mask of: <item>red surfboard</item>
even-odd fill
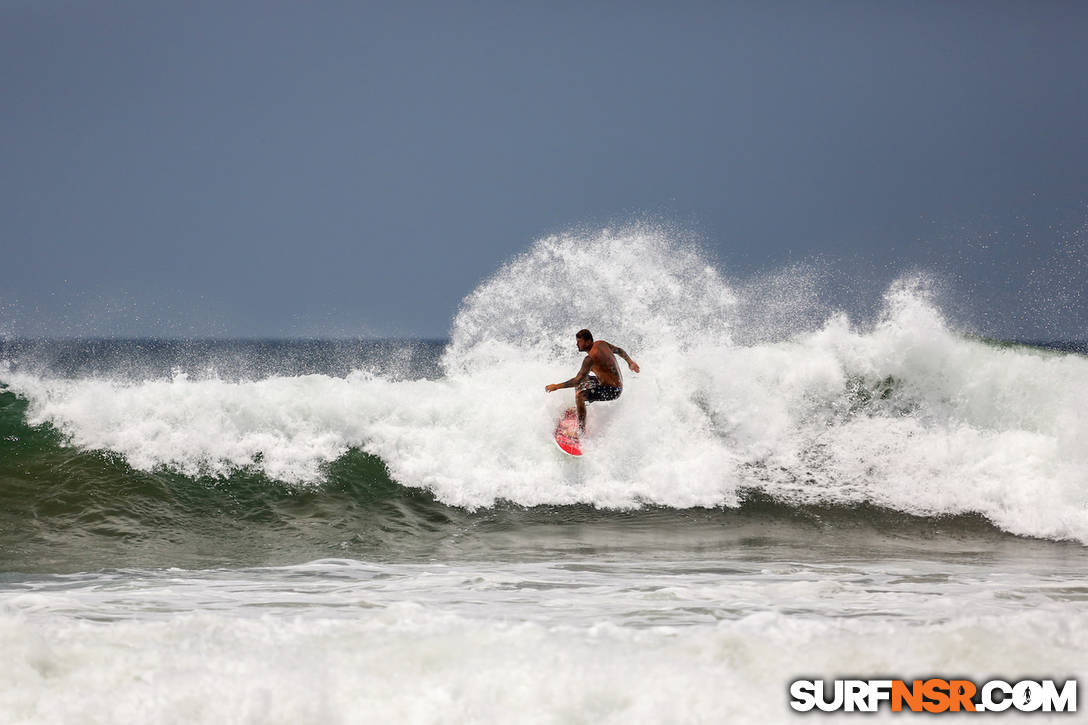
[[[556,445],[564,452],[573,456],[582,456],[582,451],[579,436],[577,413],[576,408],[569,408],[558,422],[554,434]]]

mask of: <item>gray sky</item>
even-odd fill
[[[445,336],[460,299],[503,262],[546,233],[652,215],[701,234],[727,274],[743,278],[819,255],[849,287],[875,289],[906,269],[932,269],[947,281],[951,311],[983,333],[1031,338],[1088,339],[1088,111],[1088,3],[1084,2],[408,2],[205,2],[0,0],[0,335]]]

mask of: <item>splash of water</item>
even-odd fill
[[[477,508],[503,499],[526,505],[588,502],[600,506],[735,506],[750,488],[784,501],[879,505],[922,515],[980,512],[1013,533],[1088,541],[1088,426],[1080,415],[1088,403],[1088,362],[1082,357],[991,345],[960,335],[947,324],[921,278],[902,279],[888,289],[877,321],[862,327],[841,314],[814,313],[809,274],[780,273],[773,283],[731,287],[695,245],[659,229],[636,227],[624,230],[554,236],[539,241],[468,295],[455,318],[440,380],[398,380],[362,371],[346,376],[274,376],[247,382],[187,379],[129,381],[106,378],[69,380],[5,373],[5,382],[30,401],[28,420],[55,424],[78,447],[118,451],[137,469],[168,466],[190,473],[222,473],[241,466],[258,466],[273,477],[296,482],[321,481],[322,466],[355,446],[383,457],[397,482],[429,488],[444,503]],[[571,402],[570,391],[545,395],[543,385],[570,377],[581,362],[572,335],[582,326],[630,351],[643,373],[627,375],[621,401],[591,406],[587,456],[575,462],[557,453],[549,437],[555,419]]]

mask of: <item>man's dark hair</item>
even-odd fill
[[[576,338],[582,339],[588,342],[593,343],[593,338],[592,333],[587,329],[580,329],[576,334]]]

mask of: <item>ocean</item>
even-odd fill
[[[980,338],[952,325],[922,276],[891,284],[873,316],[858,320],[818,303],[804,274],[779,275],[748,285],[732,284],[697,246],[644,230],[549,236],[504,266],[464,299],[444,340],[1,340],[0,352],[0,723],[272,723],[445,722],[608,723],[780,722],[806,717],[790,708],[790,683],[797,679],[875,678],[1074,679],[1088,674],[1088,358],[1077,344],[1045,346]],[[545,394],[543,385],[572,377],[580,362],[573,335],[582,326],[626,349],[639,364],[617,402],[590,405],[585,457],[568,458],[551,441],[555,420],[572,402],[571,390]],[[843,723],[873,716],[839,712],[819,719]],[[1034,713],[1030,721],[1069,720],[1069,715]],[[914,717],[883,709],[877,720]]]

